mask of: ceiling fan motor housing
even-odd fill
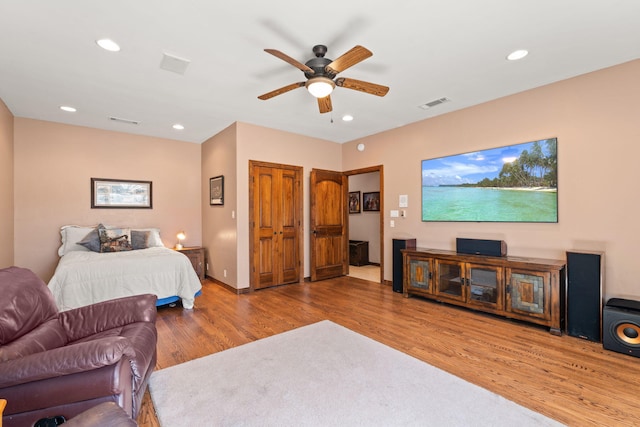
[[[305,72],[305,76],[309,79],[315,77],[327,77],[333,79],[337,74],[327,72],[325,69],[327,65],[334,61],[328,58],[320,57],[316,57],[306,62],[305,65],[314,70],[314,74],[309,73]]]

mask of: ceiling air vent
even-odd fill
[[[139,121],[121,118],[113,117],[109,117],[109,120],[116,122],[130,124],[135,125],[137,125],[141,122]]]
[[[166,53],[164,53],[160,66],[161,69],[172,72],[182,75],[185,73],[187,68],[191,61],[187,59],[181,58],[177,56]]]
[[[439,99],[420,105],[419,108],[426,110],[433,107],[441,104],[447,102],[451,101],[450,100],[449,98],[444,97]]]

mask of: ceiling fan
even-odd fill
[[[359,91],[379,96],[385,96],[390,89],[385,86],[348,78],[336,78],[337,74],[372,56],[372,52],[365,48],[358,45],[351,49],[335,60],[324,58],[328,48],[323,45],[315,45],[312,50],[315,56],[304,64],[285,54],[275,49],[264,49],[264,50],[303,71],[307,81],[293,83],[257,97],[262,100],[266,100],[276,96],[304,86],[317,99],[320,113],[326,113],[332,111],[332,105],[330,95],[336,86]]]

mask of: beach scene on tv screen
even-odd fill
[[[557,138],[552,138],[422,161],[422,221],[507,222],[558,222],[557,171]]]

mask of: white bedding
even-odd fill
[[[158,299],[176,296],[180,297],[184,308],[193,308],[195,295],[201,288],[201,283],[190,261],[184,254],[165,247],[154,247],[146,249],[108,253],[99,253],[87,251],[71,251],[62,256],[54,274],[48,285],[54,296],[60,310],[67,310],[111,299],[138,294],[149,293],[157,295]]]

